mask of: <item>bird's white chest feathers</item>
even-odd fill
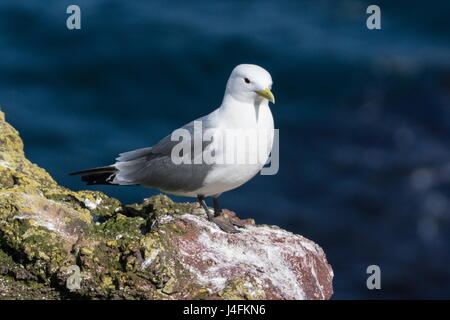
[[[217,133],[221,136],[223,143],[221,148],[215,148],[219,151],[214,155],[223,162],[215,165],[214,169],[209,172],[205,178],[203,186],[197,192],[206,196],[218,194],[235,188],[245,183],[257,174],[267,161],[272,148],[274,133],[274,121],[269,107],[267,103],[262,103],[258,106],[252,106],[235,104],[230,108],[224,110],[218,109],[213,116],[221,119],[218,126],[219,130]]]

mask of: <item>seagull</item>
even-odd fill
[[[81,175],[81,180],[90,185],[137,185],[157,189],[165,193],[188,197],[195,197],[206,213],[209,220],[214,223],[222,230],[228,233],[240,232],[235,227],[243,227],[236,221],[225,217],[219,207],[218,197],[223,193],[239,187],[251,179],[259,172],[269,159],[274,137],[274,122],[268,101],[275,103],[275,98],[271,91],[272,81],[270,73],[263,68],[253,64],[241,64],[234,68],[227,82],[224,96],[220,107],[209,114],[195,120],[176,130],[153,146],[134,150],[120,154],[115,163],[111,165],[70,173],[70,175]],[[223,138],[230,132],[237,133],[237,137],[244,139],[241,133],[250,131],[258,132],[257,151],[259,156],[257,161],[220,161],[213,162],[201,161],[206,155],[214,154],[215,159],[227,158],[233,148],[228,146],[219,148],[219,141],[231,141]],[[179,147],[180,141],[173,138],[176,132],[186,133],[201,138],[201,148],[195,148],[195,139],[186,139],[185,143],[194,141],[194,147],[182,149],[177,155],[188,161],[175,161],[174,150]],[[195,131],[200,123],[202,132],[212,131],[211,138],[207,139]],[[205,201],[205,197],[213,197],[214,213],[210,211]],[[249,154],[248,158],[255,155],[255,149],[243,151]],[[243,149],[233,151],[239,156]],[[248,142],[246,146],[255,144]],[[233,160],[237,157],[228,157]]]

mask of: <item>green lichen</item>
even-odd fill
[[[0,275],[0,300],[54,300],[62,298],[61,294],[56,290],[41,283],[33,281],[21,281],[14,278],[10,276]]]
[[[230,300],[257,300],[266,298],[265,292],[261,284],[256,283],[254,280],[242,279],[234,279],[229,281],[225,289],[219,292],[219,296],[225,299]]]

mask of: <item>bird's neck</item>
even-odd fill
[[[247,121],[251,121],[253,123],[258,123],[260,113],[262,109],[268,108],[268,101],[264,99],[257,99],[253,102],[246,102],[235,99],[232,95],[225,95],[221,106],[219,109],[222,114],[232,118],[239,119]]]

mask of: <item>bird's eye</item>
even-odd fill
[[[243,80],[247,83],[250,83],[250,80],[247,78],[246,78]]]

